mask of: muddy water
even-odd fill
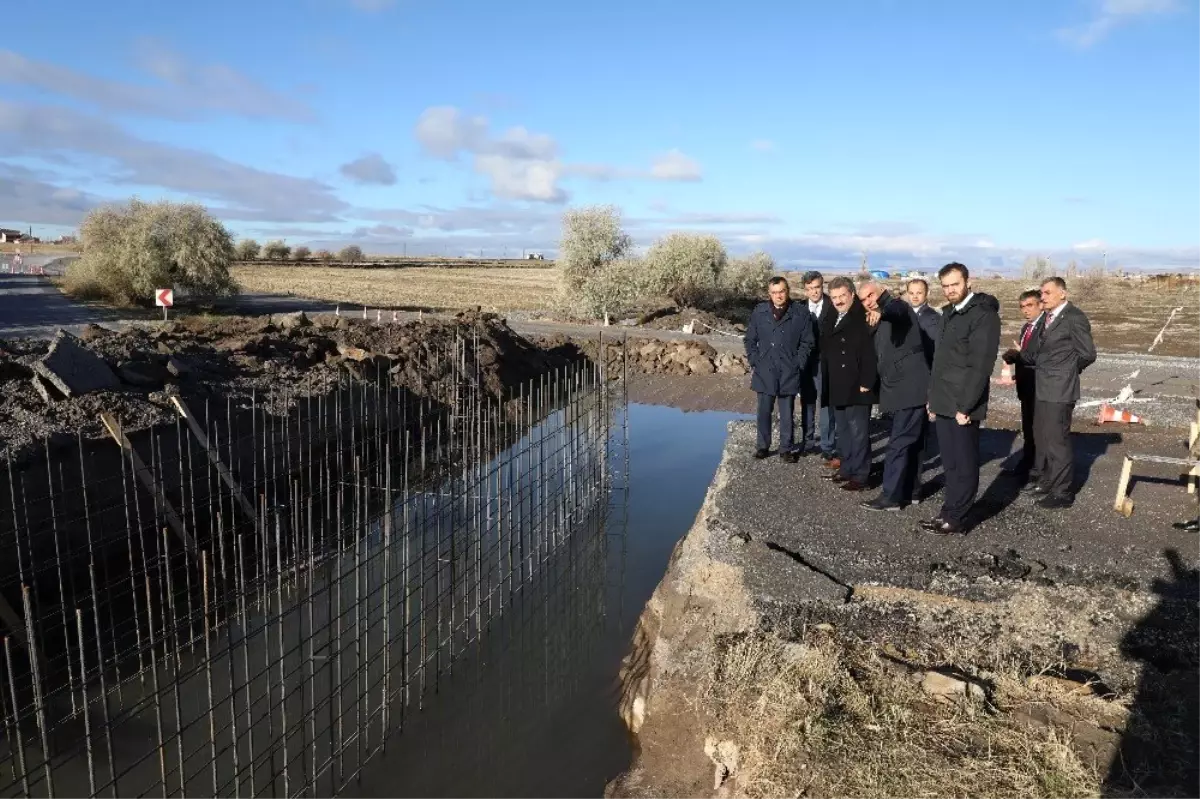
[[[570,572],[574,579],[547,579],[508,618],[512,623],[495,630],[446,678],[424,709],[405,718],[404,729],[366,769],[357,790],[352,784],[346,792],[369,796],[600,796],[607,782],[627,767],[633,753],[615,709],[617,672],[638,615],[664,573],[672,548],[692,523],[719,461],[728,422],[743,416],[719,412],[687,413],[667,406],[631,405],[629,409],[629,504],[614,511],[610,536],[579,543],[580,551],[564,554],[560,577]]]

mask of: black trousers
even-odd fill
[[[779,453],[784,454],[794,450],[794,395],[775,395],[758,393],[757,416],[757,449],[766,451],[770,448],[772,433],[772,412],[777,401],[779,418],[780,442]]]
[[[890,436],[885,454],[882,487],[883,496],[897,503],[906,504],[911,502],[921,468],[921,458],[925,444],[927,425],[927,412],[925,406],[897,410],[892,413]]]
[[[1028,474],[1031,480],[1038,480],[1042,471],[1042,465],[1038,458],[1034,420],[1036,403],[1034,397],[1020,397],[1022,428],[1023,450],[1019,468]]]
[[[963,523],[978,491],[979,479],[980,426],[977,421],[966,425],[959,425],[954,417],[939,416],[934,420],[943,465],[945,486],[943,506],[939,515],[943,520],[957,524]]]
[[[841,459],[840,476],[847,480],[852,480],[865,485],[869,479],[871,454],[869,430],[871,407],[866,405],[852,405],[834,408],[838,440],[837,444]]]
[[[1072,446],[1070,439],[1070,427],[1075,403],[1052,403],[1038,400],[1036,404],[1034,416],[1034,437],[1043,461],[1043,468],[1039,483],[1050,495],[1069,498],[1073,496],[1074,467]]]

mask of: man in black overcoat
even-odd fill
[[[905,298],[895,298],[869,314],[869,321],[876,321],[875,346],[878,360],[880,412],[891,417],[891,429],[884,461],[884,470],[880,496],[862,504],[865,509],[876,511],[897,511],[913,502],[928,426],[926,406],[929,380],[936,344],[941,332],[941,315],[924,304],[915,309]]]
[[[871,407],[875,403],[876,360],[871,327],[867,324],[866,311],[855,293],[853,283],[845,277],[837,277],[829,282],[829,296],[837,312],[837,316],[828,320],[821,334],[823,344],[821,355],[828,385],[827,392],[835,413],[841,461],[837,472],[824,476],[840,485],[844,491],[862,491],[867,487],[870,463],[869,423]]]
[[[797,446],[794,441],[794,400],[801,387],[801,375],[806,368],[814,346],[813,321],[806,306],[792,301],[786,278],[775,276],[768,283],[769,302],[758,303],[751,315],[744,338],[745,351],[753,372],[751,386],[758,395],[756,458],[764,458],[769,454],[774,406],[778,405],[781,459],[794,464],[798,459]]]

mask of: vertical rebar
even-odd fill
[[[82,709],[85,733],[85,741],[89,786],[89,796],[97,796],[92,739],[90,712],[89,708],[90,702],[87,696],[86,680],[87,676],[83,627],[82,611],[77,607],[75,612],[81,683],[83,684],[83,694]]]
[[[49,732],[44,708],[40,659],[35,652],[34,643],[39,639],[35,634],[29,585],[22,584],[22,600],[26,623],[26,636],[30,646],[29,659],[32,673],[34,706],[44,759],[44,767],[48,796],[53,799],[54,793],[52,769],[52,757],[49,745]]]

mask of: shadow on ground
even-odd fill
[[[1122,655],[1141,664],[1142,672],[1131,709],[1130,719],[1105,781],[1104,796],[1200,796],[1200,664],[1198,632],[1200,620],[1200,572],[1187,566],[1177,550],[1169,549],[1163,553],[1171,569],[1172,578],[1155,580],[1151,590],[1159,597],[1156,606],[1121,640]]]

